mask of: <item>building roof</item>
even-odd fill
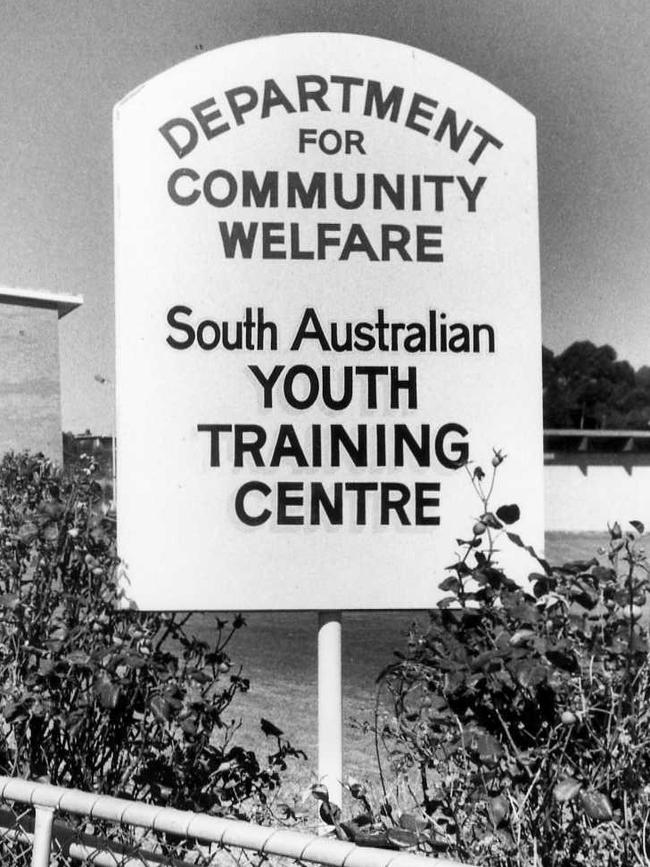
[[[57,310],[59,319],[83,304],[83,296],[57,293],[39,290],[0,287],[0,304],[4,304]]]

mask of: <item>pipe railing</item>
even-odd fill
[[[29,805],[35,809],[32,839],[32,867],[49,867],[53,839],[60,833],[54,818],[58,811],[135,828],[170,834],[180,838],[216,844],[221,848],[234,848],[264,856],[275,856],[293,859],[298,862],[326,865],[330,867],[470,867],[452,860],[391,850],[357,846],[353,843],[282,828],[266,827],[251,823],[163,807],[8,777],[0,777],[0,800]],[[152,865],[161,863],[160,855],[142,850],[132,862],[123,850],[118,856],[110,854],[112,841],[103,841],[104,852],[100,852],[97,838],[81,835],[68,849],[71,858],[90,861],[97,865]],[[26,839],[23,825],[14,830],[20,840]],[[171,864],[188,863],[169,859],[161,862]]]

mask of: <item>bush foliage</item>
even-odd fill
[[[44,780],[55,784],[146,800],[177,808],[261,818],[289,757],[297,754],[271,724],[274,750],[263,765],[252,752],[234,744],[237,725],[229,716],[234,698],[248,689],[248,681],[234,670],[227,650],[233,634],[245,624],[240,616],[229,622],[216,620],[212,645],[194,637],[188,629],[188,615],[119,611],[120,598],[116,583],[115,516],[107,507],[101,486],[95,480],[92,462],[69,480],[41,456],[7,455],[0,464],[0,773]]]
[[[648,666],[648,633],[642,619],[648,584],[648,564],[636,540],[645,528],[638,522],[610,527],[610,545],[602,558],[552,567],[528,548],[538,565],[524,588],[509,578],[498,565],[495,547],[505,542],[525,546],[511,527],[519,519],[519,510],[510,504],[493,510],[489,501],[502,455],[495,453],[489,479],[478,466],[468,471],[483,505],[468,539],[459,540],[460,554],[440,586],[444,594],[425,631],[413,628],[407,652],[383,673],[382,682],[392,695],[393,715],[376,732],[387,748],[393,768],[412,802],[409,822],[419,821],[417,839],[424,849],[446,852],[464,862],[494,865],[646,865],[650,806],[650,674]]]

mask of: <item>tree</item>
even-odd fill
[[[588,429],[599,428],[628,428],[643,425],[646,407],[650,417],[650,388],[643,385],[645,373],[636,374],[628,361],[618,361],[615,350],[608,345],[598,347],[589,341],[580,341],[574,343],[557,356],[544,347],[542,353],[542,365],[544,389],[544,422],[547,427]]]

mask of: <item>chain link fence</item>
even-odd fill
[[[400,851],[360,847],[350,843],[282,828],[271,828],[244,822],[171,809],[0,776],[0,864],[4,867],[78,867],[84,863],[105,867],[236,867],[255,867],[267,863],[284,867],[319,864],[335,867],[458,867],[464,866],[446,859],[435,859]]]

